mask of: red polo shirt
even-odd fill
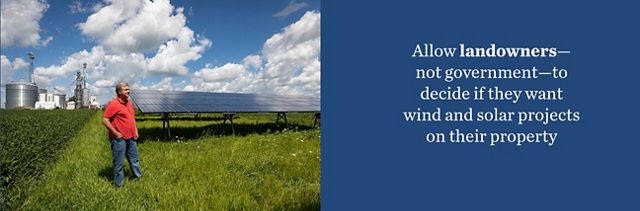
[[[135,113],[131,100],[124,101],[120,98],[116,96],[115,98],[111,100],[107,106],[103,116],[104,118],[108,118],[114,129],[121,133],[124,139],[138,138],[137,128],[134,115]],[[114,139],[117,137],[109,130],[109,139]]]

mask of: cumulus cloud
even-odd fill
[[[262,59],[260,55],[249,55],[243,59],[243,64],[248,67],[254,68],[255,69],[259,69],[262,65]]]
[[[192,45],[194,42],[194,32],[185,26],[177,38],[169,41],[160,47],[154,57],[150,59],[148,72],[153,73],[173,73],[181,75],[185,75],[188,73],[188,69],[184,65],[189,61],[193,61],[199,59],[204,51],[211,46],[211,42],[206,39],[198,39],[198,44]]]
[[[206,67],[194,73],[194,77],[195,76],[201,79],[206,82],[218,82],[231,80],[236,78],[246,73],[248,73],[245,65],[230,63],[228,63],[220,67],[216,67],[212,68]]]
[[[62,65],[54,65],[47,67],[39,67],[35,68],[34,72],[39,76],[46,77],[53,77],[57,78],[74,75],[76,71],[81,71],[84,63],[86,63],[90,67],[94,65],[105,58],[105,52],[103,48],[99,46],[97,46],[90,51],[84,50],[75,53],[66,58]]]
[[[185,91],[205,90],[209,91],[226,92],[252,92],[253,84],[257,79],[256,74],[249,72],[246,65],[232,63],[228,63],[218,67],[213,67],[208,66],[197,71],[193,74],[192,85],[185,87]]]
[[[204,52],[212,45],[211,41],[203,37],[196,36],[190,28],[186,26],[186,18],[184,14],[184,8],[174,8],[168,0],[145,1],[141,0],[108,0],[104,5],[94,6],[95,13],[89,16],[86,22],[77,25],[85,36],[95,39],[110,54],[118,55],[133,54],[138,54],[155,51],[155,55],[150,58],[145,58],[146,62],[142,72],[152,74],[185,75],[189,72],[185,64],[199,59]]]
[[[174,86],[172,82],[174,78],[170,77],[166,77],[164,78],[158,82],[151,85],[146,86],[141,84],[139,81],[138,84],[135,88],[137,89],[144,90],[165,90],[172,91],[178,86]]]
[[[53,38],[49,37],[42,41],[39,33],[41,32],[39,22],[43,15],[49,7],[47,3],[41,0],[1,0],[2,5],[0,19],[0,44],[1,48],[4,48],[15,45],[22,47],[45,45]]]
[[[84,13],[95,12],[101,9],[104,5],[100,2],[95,3],[92,5],[88,4],[90,3],[84,3],[83,5],[83,2],[79,0],[75,0],[70,4],[66,6],[69,8],[69,13],[74,14]]]
[[[312,65],[315,60],[319,60],[320,48],[320,13],[307,12],[300,20],[284,28],[282,32],[274,35],[265,42],[262,52],[266,62],[262,75],[263,78],[271,80],[270,82],[275,85],[283,85],[290,80],[290,78],[301,74],[300,70],[304,71],[313,70],[305,67]]]
[[[8,83],[14,80],[13,75],[18,71],[23,70],[28,68],[29,65],[30,64],[21,58],[17,58],[12,62],[4,55],[0,55],[0,73],[1,83],[3,86]]]
[[[217,67],[212,68],[208,66],[197,71],[193,74],[192,83],[183,90],[192,91],[197,90],[204,91],[231,92],[294,95],[310,95],[319,96],[320,89],[320,13],[316,11],[310,11],[296,22],[286,27],[279,33],[272,36],[264,43],[261,55],[249,55],[240,63],[230,63]],[[252,67],[257,71],[249,71]]]
[[[117,52],[142,52],[156,49],[170,39],[179,35],[186,23],[186,19],[183,13],[183,8],[174,9],[168,0],[145,1],[141,0],[112,0],[107,2],[107,5],[101,8],[95,13],[89,16],[85,22],[78,25],[82,33],[87,36],[95,39],[102,45]]]
[[[295,1],[297,0],[293,0],[289,2],[288,6],[283,9],[272,16],[275,17],[281,17],[288,16],[288,15],[305,7],[310,6],[306,3],[303,2],[299,3]]]
[[[81,1],[73,1],[72,3],[68,5],[69,11],[71,14],[84,13],[90,12],[91,10],[89,7],[83,6]]]
[[[249,71],[252,67],[258,69],[261,65],[261,60],[259,55],[251,55],[243,59],[243,64],[233,63],[228,63],[221,66],[212,67],[209,63],[203,68],[192,74],[192,83],[184,87],[182,91],[205,91],[228,92],[244,92],[248,93],[255,92],[255,85],[258,79],[256,73]]]

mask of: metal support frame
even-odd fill
[[[166,138],[169,139],[171,138],[170,121],[170,117],[169,113],[163,113],[163,127],[162,125],[163,130],[166,130]],[[223,121],[223,125],[226,124],[226,121],[229,120],[232,131],[232,134],[235,135],[235,128],[233,122],[233,120],[235,113],[223,113],[224,120]],[[277,112],[276,125],[278,125],[281,119],[285,122],[286,128],[290,128],[289,127],[288,121],[286,116],[286,112]],[[315,128],[320,125],[320,120],[321,116],[319,112],[314,114],[314,122],[313,127]],[[197,115],[196,113],[197,117],[199,117],[198,113]]]
[[[313,128],[316,128],[316,125],[319,125],[320,121],[319,122],[320,118],[320,113],[315,113],[314,117],[314,121]]]
[[[289,125],[287,120],[286,113],[284,112],[278,112],[277,114],[276,125],[278,125],[280,119],[284,119],[285,124],[288,129],[289,127]]]
[[[168,139],[171,138],[171,134],[169,121],[170,117],[169,119],[169,113],[164,113],[163,116],[163,129],[165,129],[165,123],[166,125],[166,129],[167,133],[166,136],[167,134],[166,138]]]
[[[234,113],[224,113],[223,116],[224,117],[223,124],[225,124],[227,119],[229,120],[231,125],[232,132],[235,136],[235,131],[233,123],[233,119]]]

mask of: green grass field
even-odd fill
[[[320,130],[312,128],[314,114],[288,114],[290,129],[283,129],[285,124],[275,125],[275,114],[242,114],[233,120],[237,136],[231,134],[229,124],[223,125],[221,115],[206,115],[195,118],[191,115],[176,116],[171,122],[173,139],[164,140],[161,117],[153,116],[140,117],[138,121],[142,143],[138,145],[143,173],[143,180],[134,182],[127,163],[125,167],[125,185],[119,189],[112,185],[111,153],[106,131],[100,122],[102,112],[98,112],[70,141],[54,163],[48,166],[43,176],[32,185],[21,192],[24,196],[12,209],[74,210],[78,209],[99,210],[109,209],[146,210],[320,210]]]

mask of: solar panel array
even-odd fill
[[[320,112],[320,99],[311,97],[285,96],[267,95],[228,93],[195,92],[179,91],[139,90],[132,90],[130,96],[134,104],[140,109],[142,113],[228,113],[281,112]]]

